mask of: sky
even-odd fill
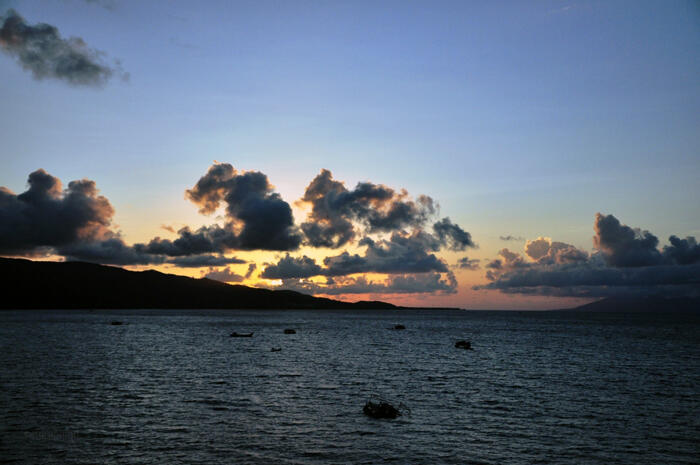
[[[693,1],[334,2],[330,1],[221,2],[92,0],[0,1],[0,187],[0,255],[55,260],[84,260],[273,288],[287,288],[346,300],[379,299],[399,304],[487,309],[560,308],[614,295],[698,295],[700,263],[700,93],[700,3]]]

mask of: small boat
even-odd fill
[[[470,341],[462,340],[455,342],[455,347],[467,350],[472,350],[471,343]]]
[[[403,325],[401,324],[397,324],[392,328],[395,330],[404,330],[407,328]]]
[[[285,329],[284,332],[284,334],[296,334],[296,331],[293,329]]]
[[[252,337],[253,335],[253,333],[242,333],[232,332],[230,335],[230,337]]]
[[[273,348],[275,347],[271,348],[271,352],[279,352],[283,349],[279,348]]]

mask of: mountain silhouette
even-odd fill
[[[628,313],[651,312],[695,312],[700,311],[700,298],[682,297],[669,298],[657,296],[648,296],[646,297],[610,297],[570,309],[562,310],[564,311],[589,312],[623,312]]]
[[[319,298],[293,291],[260,289],[239,285],[231,285],[205,278],[199,279],[162,273],[152,270],[135,272],[116,267],[80,262],[55,262],[0,258],[0,273],[3,291],[0,300],[0,308],[5,309],[334,309],[398,309],[394,304],[377,301],[344,302],[325,298]]]

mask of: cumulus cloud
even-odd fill
[[[223,253],[229,250],[237,248],[238,242],[236,233],[231,224],[222,226],[216,224],[208,226],[204,226],[193,231],[188,227],[184,227],[177,231],[178,238],[174,240],[164,239],[157,236],[147,243],[143,244],[135,244],[136,248],[150,254],[160,254],[177,257],[199,254],[216,253]]]
[[[309,278],[308,277],[323,275],[325,271],[318,265],[314,259],[304,256],[295,258],[288,254],[280,259],[274,264],[268,264],[261,274],[261,278],[271,279]]]
[[[353,240],[357,232],[355,222],[359,223],[366,232],[387,232],[409,227],[419,227],[435,214],[437,206],[432,198],[423,195],[414,200],[410,198],[405,190],[398,192],[386,186],[362,181],[352,190],[347,189],[344,183],[334,180],[330,171],[324,169],[311,182],[307,187],[301,201],[311,205],[311,210],[306,221],[300,225],[310,246],[338,248]]]
[[[657,237],[649,232],[623,225],[612,215],[604,215],[598,212],[595,218],[594,229],[596,234],[593,239],[595,247],[603,254],[608,265],[622,267],[648,266],[661,263],[662,256],[657,247],[659,242]]]
[[[552,241],[549,237],[540,237],[531,241],[527,241],[524,248],[526,255],[536,262],[543,263],[556,263],[560,264],[565,263],[583,261],[588,259],[588,254],[572,245],[561,242]]]
[[[213,214],[221,205],[225,205],[227,225],[214,231],[215,235],[226,236],[218,238],[225,246],[241,250],[296,250],[301,242],[301,235],[295,226],[291,208],[274,190],[265,174],[253,171],[239,172],[228,163],[217,163],[211,167],[192,189],[186,191],[187,197],[199,207],[201,214]],[[203,236],[212,236],[212,230],[205,230]]]
[[[496,289],[509,293],[581,297],[632,296],[660,296],[671,297],[700,295],[700,252],[694,237],[682,239],[672,235],[669,239],[670,244],[661,251],[657,248],[658,240],[652,233],[623,225],[612,215],[599,214],[595,217],[593,242],[597,251],[591,254],[567,244],[542,237],[527,242],[524,249],[527,259],[520,254],[504,249],[500,251],[498,258],[488,263],[486,277],[491,282],[485,285],[475,286],[475,289]]]
[[[276,264],[270,264],[264,270],[260,277],[272,279],[307,278],[314,276],[342,276],[368,272],[391,274],[404,273],[447,272],[448,268],[444,261],[428,251],[440,249],[440,241],[431,235],[416,229],[413,233],[394,232],[389,239],[375,240],[368,238],[363,239],[358,243],[365,248],[364,254],[351,254],[346,251],[341,254],[324,258],[322,267],[314,260],[306,256],[295,258],[288,255],[279,260]]]
[[[665,246],[663,250],[663,254],[667,259],[668,261],[682,265],[687,265],[700,262],[700,247],[694,237],[686,237],[685,239],[681,239],[673,235],[669,237],[670,246]]]
[[[430,197],[409,198],[405,191],[398,192],[381,185],[362,182],[351,192],[324,171],[308,187],[304,201],[316,202],[305,225],[317,220],[326,233],[330,224],[339,231],[346,220],[350,226],[346,235],[332,233],[332,246],[352,241],[361,251],[353,253],[345,251],[324,258],[318,262],[307,256],[291,256],[289,252],[298,249],[302,242],[302,233],[294,222],[290,206],[275,192],[266,175],[256,171],[240,172],[228,164],[216,163],[185,194],[206,216],[223,211],[219,222],[194,229],[186,226],[175,232],[171,227],[162,228],[176,234],[174,238],[155,237],[147,242],[128,245],[112,225],[114,210],[106,198],[98,194],[95,182],[88,180],[72,181],[65,190],[58,179],[41,170],[30,174],[28,191],[18,195],[5,188],[0,188],[0,254],[21,255],[44,253],[58,254],[66,259],[117,265],[167,264],[182,267],[208,267],[210,277],[235,283],[250,278],[258,268],[251,262],[244,277],[223,266],[247,262],[226,254],[234,250],[271,250],[288,252],[275,263],[267,263],[260,273],[261,278],[280,280],[290,283],[308,283],[310,277],[326,277],[326,291],[340,293],[341,287],[364,292],[452,292],[456,287],[456,280],[448,265],[437,253],[445,249],[459,251],[475,246],[470,234],[448,218],[432,221],[437,208]],[[364,272],[388,275],[384,281],[357,281]],[[476,268],[478,261],[464,258],[457,265],[463,268]]]
[[[113,233],[109,230],[114,210],[107,198],[98,194],[95,182],[88,180],[71,181],[65,190],[60,180],[41,169],[30,173],[28,180],[29,188],[18,196],[5,187],[0,187],[0,254],[30,254],[42,247],[54,247],[65,246],[79,242],[91,242],[106,239],[112,239]]]
[[[118,67],[111,67],[103,63],[101,59],[104,54],[87,46],[83,39],[76,37],[62,38],[57,28],[45,23],[30,25],[15,11],[11,9],[0,19],[0,50],[12,57],[26,70],[32,73],[35,79],[53,78],[65,81],[73,85],[102,85],[115,74],[127,77]]]

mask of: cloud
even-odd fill
[[[427,273],[390,276],[382,281],[372,281],[363,276],[335,278],[328,279],[325,284],[301,279],[287,279],[279,286],[267,286],[273,289],[284,289],[313,294],[337,295],[346,294],[408,294],[429,293],[452,294],[457,291],[457,283],[453,274],[449,272],[443,275],[439,273]]]
[[[241,264],[246,263],[246,261],[233,257],[227,257],[219,255],[204,254],[202,255],[197,255],[185,256],[168,259],[167,263],[180,267],[189,268],[195,268],[207,266],[212,267],[233,264]]]
[[[505,236],[499,236],[499,239],[503,241],[524,241],[525,239],[519,236],[516,236],[509,235]]]
[[[375,240],[367,237],[359,241],[359,245],[364,246],[365,250],[363,255],[351,254],[346,251],[341,254],[324,258],[322,267],[314,260],[306,256],[295,258],[288,255],[279,260],[276,264],[269,264],[260,276],[267,279],[308,278],[314,276],[343,276],[361,273],[377,273],[394,274],[401,273],[448,272],[448,268],[445,262],[428,251],[440,249],[440,241],[431,235],[417,229],[413,233],[396,232],[391,235],[389,239]]]
[[[573,262],[584,261],[588,259],[588,254],[572,245],[561,242],[552,241],[549,237],[540,237],[531,241],[526,241],[524,249],[527,256],[539,263],[560,263],[558,264]]]
[[[673,235],[669,237],[670,246],[665,246],[663,250],[663,254],[666,258],[670,262],[682,265],[687,265],[700,262],[700,247],[694,237],[688,237],[685,239],[680,239]]]
[[[658,240],[653,234],[623,225],[612,215],[599,214],[595,218],[594,228],[596,235],[593,240],[597,253],[589,254],[568,244],[541,237],[526,243],[525,252],[529,260],[517,253],[504,249],[499,252],[499,257],[486,265],[488,284],[475,286],[474,289],[495,289],[508,293],[537,295],[585,297],[628,296],[657,296],[672,297],[700,295],[700,252],[694,237],[682,239],[672,235],[669,239],[671,245],[664,247],[663,251],[657,250]]]
[[[56,248],[56,253],[71,261],[84,261],[96,263],[115,265],[137,265],[160,264],[165,262],[165,257],[153,255],[139,251],[130,246],[126,245],[120,237],[115,236],[101,240],[91,241],[80,241],[65,245]]]
[[[116,74],[128,78],[118,67],[111,67],[101,63],[102,52],[89,48],[81,38],[73,37],[65,39],[61,37],[56,27],[44,23],[30,25],[15,11],[11,9],[0,20],[3,24],[0,28],[0,50],[14,58],[25,70],[30,71],[35,79],[55,78],[77,86],[98,86],[103,84]]]
[[[205,226],[193,231],[188,227],[184,227],[177,231],[179,237],[175,240],[163,239],[159,237],[154,238],[146,244],[136,244],[135,247],[147,253],[154,254],[161,254],[175,257],[211,253],[223,253],[232,249],[236,249],[239,243],[236,233],[230,223],[223,226],[215,225]]]
[[[301,235],[295,226],[291,208],[273,189],[265,174],[258,172],[238,172],[230,164],[218,163],[211,167],[192,189],[186,191],[187,197],[198,206],[202,214],[212,214],[224,203],[227,222],[226,226],[215,231],[217,233],[225,233],[225,237],[220,238],[220,243],[227,247],[242,250],[296,250],[301,242]],[[204,230],[202,236],[211,236],[211,230]]]
[[[419,273],[432,271],[447,272],[448,268],[445,262],[429,251],[439,251],[440,243],[435,237],[420,230],[415,230],[411,233],[393,232],[389,239],[375,240],[367,237],[359,241],[359,245],[366,247],[364,255],[352,254],[344,252],[339,255],[324,258],[324,264],[327,268],[326,275],[335,276],[369,272],[382,273]]]
[[[280,279],[289,284],[311,286],[309,277],[326,277],[324,292],[390,293],[455,292],[456,280],[446,262],[436,254],[443,249],[460,250],[475,246],[470,234],[447,218],[432,223],[432,233],[423,229],[437,209],[427,196],[412,201],[405,193],[370,183],[360,183],[352,192],[330,178],[330,172],[314,181],[306,193],[311,196],[321,180],[339,185],[341,211],[347,211],[354,242],[356,232],[364,235],[354,243],[361,249],[356,254],[345,251],[324,258],[319,262],[305,255],[295,257],[289,254],[301,245],[303,236],[294,222],[290,207],[273,189],[265,175],[259,172],[238,172],[231,165],[216,163],[185,194],[198,207],[202,214],[210,215],[223,210],[221,221],[195,229],[185,226],[175,232],[175,239],[156,237],[146,242],[129,245],[112,225],[114,210],[107,198],[98,194],[95,182],[88,180],[72,181],[65,190],[58,179],[41,170],[30,173],[28,190],[18,196],[6,188],[0,188],[0,254],[56,254],[68,259],[118,265],[162,264],[193,268],[208,267],[207,276],[236,283],[251,277],[257,270],[256,263],[250,263],[244,277],[234,272],[227,265],[247,263],[240,259],[224,255],[233,250],[277,250],[288,252],[276,262],[266,264],[259,274],[264,279]],[[388,274],[383,281],[369,281],[358,275],[366,273]],[[475,268],[478,261],[464,257],[459,266]],[[329,188],[319,188],[328,195]]]
[[[257,264],[253,263],[250,263],[248,267],[248,269],[245,275],[245,279],[249,279],[257,269]]]
[[[659,241],[657,237],[647,231],[643,231],[639,229],[634,229],[622,224],[612,215],[605,215],[597,213],[595,218],[594,229],[596,234],[593,239],[594,245],[603,255],[607,264],[611,266],[626,267],[646,266],[658,264],[662,261],[662,256],[657,247]]]
[[[353,240],[357,232],[357,227],[354,223],[359,223],[366,233],[395,231],[407,227],[420,227],[436,212],[436,205],[431,197],[421,196],[414,200],[410,198],[405,190],[398,192],[386,186],[365,182],[358,183],[354,190],[348,190],[342,182],[334,180],[330,171],[325,169],[310,182],[301,201],[310,204],[312,209],[306,221],[301,226],[307,241],[312,247],[325,247],[338,248]]]
[[[306,256],[295,258],[288,254],[282,258],[275,264],[268,264],[261,274],[261,278],[270,279],[308,278],[309,277],[323,275],[324,271],[314,260]]]
[[[227,283],[234,282],[241,282],[245,279],[244,276],[239,275],[234,272],[229,268],[225,268],[221,269],[210,268],[207,273],[204,274],[203,278],[215,280]]]
[[[29,188],[18,196],[5,187],[0,187],[0,254],[30,254],[43,247],[56,247],[65,246],[79,242],[88,242],[114,238],[109,228],[114,210],[108,199],[98,194],[95,182],[88,180],[71,181],[64,190],[61,181],[41,169],[30,173],[28,180]]]
[[[463,269],[474,270],[479,269],[479,265],[480,261],[479,259],[469,259],[467,256],[460,258],[455,266],[457,268]]]
[[[434,224],[433,229],[440,242],[448,248],[455,251],[462,251],[469,247],[474,247],[476,246],[472,240],[470,233],[467,232],[457,225],[452,223],[448,216]]]

